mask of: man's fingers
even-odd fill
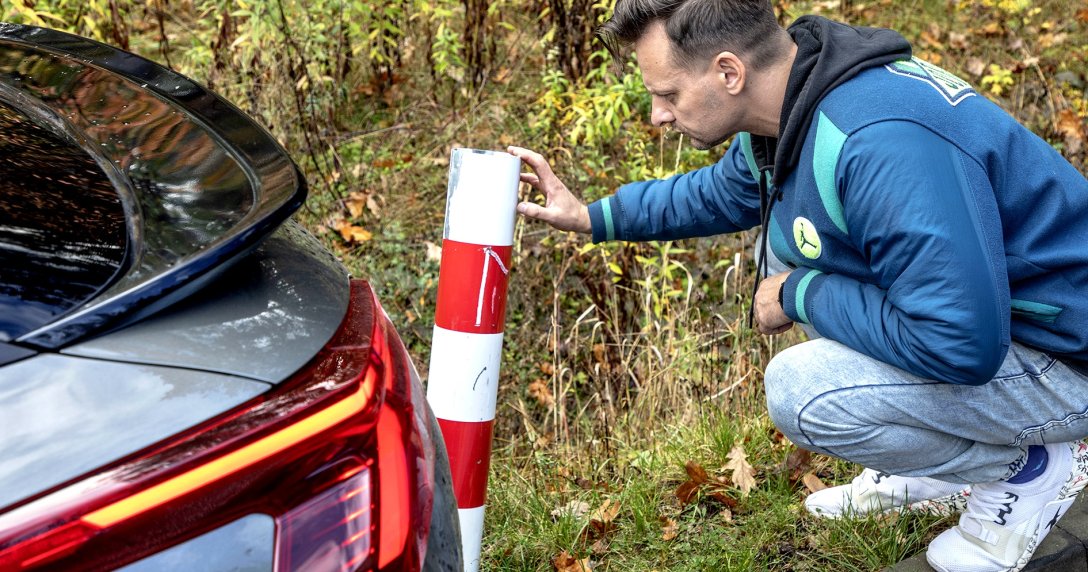
[[[535,219],[539,220],[545,211],[544,207],[531,202],[520,202],[517,206],[517,212],[529,218]]]
[[[536,173],[538,184],[543,183],[549,186],[559,182],[555,176],[546,160],[541,154],[524,148],[512,146],[508,148],[508,152],[516,156],[528,165]]]
[[[521,181],[529,184],[534,187],[539,188],[540,181],[538,176],[532,173],[524,172],[520,174],[520,179]]]

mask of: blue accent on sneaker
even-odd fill
[[[1022,484],[1030,481],[1042,474],[1047,466],[1048,458],[1048,454],[1043,446],[1031,445],[1028,449],[1028,453],[1022,469],[1014,476],[1005,481],[1010,484]]]

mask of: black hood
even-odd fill
[[[787,85],[780,122],[779,138],[752,136],[753,148],[758,166],[774,166],[773,184],[778,187],[795,168],[817,104],[828,92],[865,69],[908,58],[912,55],[910,43],[897,32],[887,29],[850,26],[812,15],[798,18],[787,30],[797,45],[797,52]]]
[[[797,53],[788,79],[781,113],[779,137],[751,136],[753,159],[760,171],[759,176],[762,233],[756,278],[753,285],[753,303],[749,309],[749,325],[753,325],[754,299],[762,275],[768,272],[766,254],[768,246],[766,229],[774,203],[781,198],[781,185],[797,166],[805,138],[817,105],[828,92],[866,69],[909,58],[912,53],[910,44],[897,32],[886,29],[847,26],[818,16],[804,16],[795,21],[787,30],[797,45]],[[771,182],[776,189],[772,197],[769,192],[767,172],[774,173]]]

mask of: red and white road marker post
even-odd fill
[[[431,350],[427,399],[439,423],[449,455],[455,494],[458,503],[465,570],[474,572],[479,568],[487,477],[489,468],[492,430],[495,415],[506,302],[507,278],[510,266],[521,160],[507,153],[454,148],[451,155],[436,315]]]

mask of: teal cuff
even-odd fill
[[[816,291],[826,277],[823,273],[817,270],[801,268],[792,272],[787,278],[782,287],[782,303],[784,312],[792,321],[812,325],[812,300]]]
[[[588,205],[591,224],[592,243],[598,243],[608,241],[612,241],[616,239],[616,232],[614,214],[612,207],[612,197],[606,197]]]

